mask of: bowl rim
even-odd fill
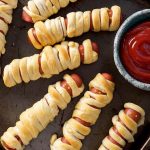
[[[121,75],[130,83],[134,86],[138,88],[143,90],[150,91],[150,84],[139,81],[132,77],[127,71],[123,65],[121,61],[119,53],[120,47],[120,42],[122,38],[122,36],[127,32],[123,32],[125,29],[126,25],[130,23],[133,19],[138,18],[138,17],[148,13],[150,13],[150,9],[143,9],[145,10],[138,11],[133,14],[126,19],[121,26],[116,34],[114,41],[114,53],[113,51],[114,57],[114,61],[117,68]]]

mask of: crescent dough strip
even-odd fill
[[[79,88],[73,78],[69,75],[67,73],[64,77],[64,81],[69,85],[72,91],[72,96],[70,96],[70,95],[66,89],[62,86],[61,85],[61,81],[59,81],[55,84],[54,85],[50,85],[48,89],[48,93],[39,101],[37,102],[31,107],[27,109],[20,115],[19,120],[14,127],[10,127],[2,136],[1,138],[1,142],[4,148],[7,150],[11,149],[16,150],[23,150],[25,145],[28,145],[29,143],[32,139],[37,137],[40,132],[44,130],[48,124],[54,120],[54,119],[58,114],[60,109],[62,110],[66,108],[68,104],[71,100],[71,97],[76,97],[80,95],[84,88],[84,87],[83,83]]]
[[[95,9],[91,11],[80,12],[82,11],[68,13],[66,16],[66,19],[62,17],[58,17],[50,20],[48,18],[45,22],[35,23],[34,28],[29,29],[28,34],[29,38],[31,42],[35,48],[40,49],[44,46],[47,45],[52,45],[56,43],[58,43],[62,41],[67,37],[71,38],[79,36],[86,32],[90,31],[88,30],[93,30],[94,32],[105,31],[115,31],[119,28],[121,21],[121,8],[118,6],[112,6],[111,9],[106,8],[96,9]],[[54,37],[55,40],[47,37]],[[37,34],[32,33],[34,30]]]
[[[25,6],[23,7],[23,11],[25,11],[30,18],[31,16],[32,21],[35,22],[45,20],[51,16],[57,13],[60,9],[65,7],[71,2],[75,2],[78,0],[29,0],[27,6]]]
[[[100,14],[101,12],[100,11],[102,10],[98,9],[94,9],[92,12],[92,20],[94,31],[95,32],[99,32],[101,29],[100,30],[101,26],[101,21]]]
[[[22,82],[28,83],[28,82],[32,80],[36,80],[42,77],[45,78],[49,78],[54,75],[58,74],[63,71],[67,69],[73,70],[74,69],[79,67],[81,63],[81,61],[79,49],[79,44],[74,42],[62,42],[61,44],[57,45],[54,46],[56,47],[47,46],[45,47],[41,53],[42,54],[36,54],[32,56],[14,60],[8,65],[4,68],[3,78],[4,82],[7,87],[11,87]],[[92,45],[91,40],[87,39],[87,40],[83,41],[84,53],[84,64],[90,64],[94,62],[98,59],[98,53],[94,51]]]
[[[96,88],[96,89],[104,92],[106,94],[98,93],[94,93],[91,91],[86,91],[84,95],[79,101],[75,107],[75,109],[73,113],[72,118],[67,121],[66,122],[63,127],[63,138],[68,141],[67,142],[63,142],[62,138],[58,138],[58,140],[56,135],[52,136],[51,142],[50,146],[51,150],[80,150],[82,146],[82,144],[81,140],[82,140],[89,134],[91,130],[91,126],[94,125],[98,118],[101,111],[101,108],[106,106],[106,105],[110,103],[113,97],[113,93],[115,85],[113,82],[106,79],[105,79],[103,75],[99,73],[90,83],[89,86],[90,90],[92,89],[90,88]],[[78,118],[83,121],[81,121],[79,121],[75,118]],[[90,125],[86,126],[87,123],[90,124]],[[84,121],[85,123],[86,121],[86,124],[82,123]],[[103,102],[103,106],[102,104]]]
[[[145,117],[145,113],[143,109],[139,106],[135,104],[131,103],[126,103],[124,106],[124,110],[121,110],[118,115],[114,116],[112,119],[113,125],[114,125],[109,131],[109,136],[105,137],[103,141],[102,140],[102,145],[100,146],[98,150],[123,150],[126,144],[126,142],[134,142],[134,138],[133,136],[137,133],[137,129],[140,125],[144,124]],[[138,119],[138,121],[135,121],[134,118]],[[127,112],[128,110],[128,114]]]
[[[6,50],[5,47],[6,41],[5,37],[7,33],[8,29],[8,23],[9,25],[12,21],[12,16],[13,8],[14,10],[17,6],[18,0],[4,0],[0,1],[0,57],[2,53],[3,54],[4,54]]]

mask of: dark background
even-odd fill
[[[19,115],[26,109],[31,106],[37,101],[41,99],[47,92],[48,85],[52,84],[61,79],[65,73],[78,73],[83,79],[86,86],[85,90],[87,90],[89,81],[93,79],[98,72],[106,72],[110,73],[114,76],[116,85],[116,89],[114,93],[114,97],[112,102],[107,107],[103,108],[102,112],[95,126],[92,127],[92,131],[90,135],[86,137],[84,141],[82,150],[97,150],[102,140],[108,133],[109,128],[113,125],[111,121],[113,115],[117,114],[122,109],[125,102],[133,102],[139,105],[145,109],[146,115],[146,120],[150,121],[150,92],[146,92],[136,88],[131,85],[120,75],[115,66],[113,58],[113,43],[114,37],[116,33],[110,32],[106,32],[94,33],[90,32],[83,35],[83,36],[72,39],[73,40],[81,43],[85,39],[89,38],[98,43],[100,47],[100,56],[97,62],[93,64],[89,65],[82,65],[80,68],[73,71],[65,71],[59,75],[55,76],[50,79],[41,79],[34,82],[30,82],[29,84],[21,84],[10,89],[4,86],[2,78],[0,78],[0,135],[2,135],[4,131],[6,131],[8,127],[13,126],[18,119]],[[10,29],[7,35],[7,43],[6,48],[7,50],[4,56],[2,56],[1,61],[2,71],[6,64],[10,63],[13,59],[17,58],[21,58],[25,56],[29,56],[35,53],[39,53],[41,51],[36,50],[28,43],[27,36],[27,32],[30,27],[32,27],[32,24],[25,23],[21,18],[21,14],[23,5],[25,4],[25,0],[20,0],[18,7],[14,12],[13,22],[10,26]],[[78,0],[78,2],[71,4],[67,7],[63,9],[56,15],[51,17],[61,16],[65,16],[68,12],[82,10],[82,11],[89,10],[106,6],[109,7],[116,4],[122,7],[123,14],[124,18],[126,18],[136,11],[150,7],[150,3],[148,1],[140,0]],[[66,110],[60,113],[52,123],[39,135],[37,139],[33,140],[30,145],[26,147],[26,150],[49,150],[49,142],[50,138],[53,133],[58,133],[59,136],[62,135],[62,127],[63,123],[71,117],[73,110],[75,105],[83,94],[76,98],[71,102]],[[136,150],[134,147],[132,150]]]

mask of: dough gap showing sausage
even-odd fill
[[[100,146],[98,150],[123,150],[123,149],[128,141],[130,143],[135,141],[133,136],[137,133],[137,129],[139,126],[144,124],[145,117],[145,113],[143,109],[139,106],[135,104],[131,103],[127,103],[124,105],[124,109],[119,112],[119,114],[113,117],[112,120],[114,126],[109,130],[109,135],[105,137],[103,141],[102,140],[102,145]]]
[[[84,87],[81,77],[76,74],[69,75],[67,74],[63,77],[63,81],[59,81],[54,84],[55,85],[50,85],[48,89],[48,93],[39,101],[35,103],[32,107],[27,109],[20,115],[19,120],[14,127],[10,127],[2,136],[1,139],[1,143],[6,150],[23,150],[25,146],[29,144],[29,143],[33,138],[37,138],[38,134],[45,129],[48,124],[54,120],[54,119],[58,114],[60,110],[64,110],[70,102],[72,97],[73,98],[79,96],[84,89]]]
[[[6,49],[5,48],[6,41],[5,37],[8,31],[8,26],[12,21],[12,16],[13,8],[14,10],[17,6],[18,0],[1,0],[0,3],[0,56],[5,53]]]
[[[68,13],[66,18],[62,17],[58,17],[54,19],[47,19],[45,22],[39,21],[34,24],[34,28],[29,29],[28,34],[28,36],[32,44],[36,49],[40,49],[44,46],[49,45],[53,45],[62,41],[67,37],[72,38],[72,37],[76,37],[82,35],[82,34],[91,30],[95,32],[104,31],[116,31],[119,27],[121,23],[121,8],[118,6],[112,6],[111,9],[106,8],[96,9],[95,9],[91,11],[80,12],[82,11]]]
[[[58,12],[60,9],[68,6],[70,2],[75,2],[78,0],[29,0],[26,7],[25,5],[23,8],[22,17],[22,19],[27,22],[34,23],[38,21],[46,20],[46,19],[55,14],[58,13]]]
[[[81,142],[91,131],[91,126],[95,124],[100,114],[102,108],[104,107],[112,101],[115,85],[113,81],[112,77],[110,74],[106,73],[100,74],[100,73],[96,75],[96,76],[89,84],[89,91],[85,92],[84,96],[81,98],[75,107],[75,109],[73,113],[72,118],[67,121],[66,122],[63,127],[63,137],[57,139],[57,135],[55,133],[52,137],[50,141],[50,146],[51,150],[80,150],[82,146],[82,142]]]
[[[54,46],[55,47],[47,46],[45,47],[41,53],[42,54],[36,54],[32,56],[28,57],[25,57],[21,59],[17,59],[13,60],[10,64],[5,66],[3,75],[3,79],[4,83],[7,87],[11,87],[22,82],[28,83],[28,82],[32,80],[36,80],[42,77],[45,78],[49,78],[67,69],[73,70],[74,69],[79,67],[81,63],[86,64],[90,64],[94,62],[98,59],[98,48],[97,44],[88,39],[84,41],[83,41],[82,45],[77,44],[79,43],[72,42],[68,42],[66,41]]]

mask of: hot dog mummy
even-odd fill
[[[22,17],[24,21],[25,19],[25,21],[33,23],[34,22],[45,20],[49,17],[57,13],[60,9],[65,7],[71,2],[75,2],[78,0],[29,0],[27,6],[26,5],[23,9]]]
[[[95,32],[104,31],[114,31],[118,29],[120,25],[121,19],[121,8],[118,6],[114,6],[110,8],[112,9],[105,8],[97,9],[90,11],[81,12],[81,11],[76,12],[72,12],[68,14],[66,19],[62,17],[58,17],[54,19],[48,19],[44,22],[40,21],[35,23],[33,28],[29,29],[28,34],[28,36],[31,42],[36,49],[40,49],[44,46],[49,45],[54,45],[54,44],[64,40],[66,36],[70,38],[79,36],[88,31],[91,30]]]
[[[46,46],[43,50],[41,54],[36,54],[32,56],[28,57],[25,57],[21,59],[16,59],[12,61],[9,65],[5,66],[4,70],[3,77],[4,82],[7,87],[11,87],[24,81],[26,83],[27,83],[31,80],[36,80],[40,78],[41,77],[45,78],[49,78],[54,75],[58,74],[63,71],[67,69],[71,70],[76,68],[80,66],[81,62],[84,64],[90,64],[94,62],[98,59],[98,47],[96,43],[92,42],[88,39],[84,41],[82,45],[77,44],[79,43],[71,42],[63,42],[60,44],[53,47],[49,46]]]
[[[13,8],[14,10],[17,6],[18,0],[0,0],[0,57],[2,53],[3,54],[4,54],[6,50],[5,49],[6,40],[5,37],[7,33],[8,29],[8,23],[9,25],[12,21],[12,14]]]
[[[112,120],[114,126],[109,130],[109,135],[103,139],[102,144],[99,149],[100,150],[123,150],[124,147],[127,142],[134,142],[134,137],[133,137],[137,132],[137,130],[138,126],[142,125],[144,122],[145,117],[145,113],[143,109],[137,105],[136,105],[132,103],[126,103],[124,106],[124,110],[121,110],[118,115],[114,116]]]
[[[71,98],[76,97],[81,94],[82,90],[83,92],[84,86],[82,80],[77,74],[74,74],[70,75],[66,74],[63,79],[65,80],[61,81],[60,81],[53,85],[50,85],[48,89],[48,94],[45,95],[41,100],[37,102],[30,108],[25,110],[20,116],[20,121],[17,122],[15,127],[11,127],[3,134],[1,138],[1,142],[3,146],[6,150],[20,150],[24,149],[24,146],[29,144],[29,143],[32,139],[37,137],[40,132],[45,129],[47,125],[54,120],[54,119],[58,114],[60,109],[62,110],[66,108],[68,103],[70,103],[71,99]]]
[[[82,140],[89,134],[91,130],[91,126],[95,124],[100,114],[101,110],[101,108],[105,107],[106,105],[110,103],[113,97],[113,93],[115,84],[114,83],[112,79],[112,76],[106,73],[100,74],[100,73],[90,82],[89,87],[90,90],[86,92],[82,98],[79,101],[76,106],[71,119],[70,119],[64,124],[63,129],[63,137],[57,139],[57,135],[53,135],[51,139],[51,144],[50,146],[51,150],[80,150],[82,146],[82,144],[81,140]]]

